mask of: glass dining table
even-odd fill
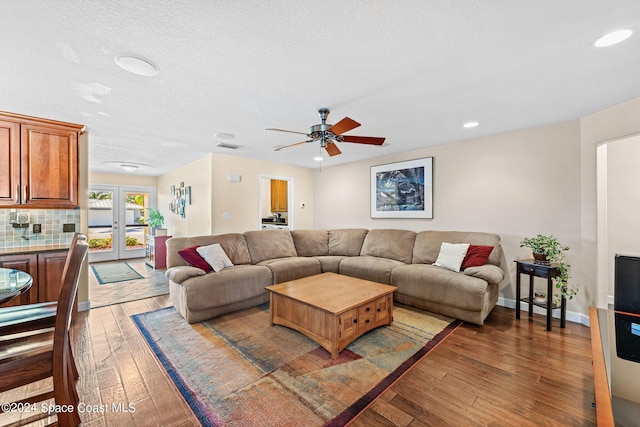
[[[0,268],[0,305],[1,305],[19,296],[25,292],[28,291],[32,284],[33,278],[28,273],[17,270],[5,268]]]

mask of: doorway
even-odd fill
[[[259,200],[260,224],[259,228],[264,229],[274,228],[293,229],[294,218],[293,211],[293,178],[289,177],[266,175],[259,175]]]
[[[89,207],[88,212],[89,234],[88,238],[90,247],[89,252],[89,262],[100,262],[145,257],[145,239],[148,229],[146,218],[147,209],[155,205],[155,188],[151,187],[114,186],[107,185],[92,185],[89,190]]]

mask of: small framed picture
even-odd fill
[[[170,190],[171,197],[172,196],[176,195],[175,194],[175,185],[171,185]]]
[[[188,205],[192,204],[191,203],[191,195],[190,186],[187,186],[185,189],[185,203]]]

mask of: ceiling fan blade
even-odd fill
[[[298,134],[307,135],[307,133],[303,132],[294,131],[281,129],[273,128],[267,128],[264,130],[276,131],[283,132],[294,133]]]
[[[308,141],[304,141],[288,145],[279,147],[274,149],[274,151],[278,151],[283,149],[293,147],[299,145],[306,144],[304,143],[314,142],[314,140],[306,140]]]
[[[361,124],[353,120],[348,117],[345,117],[337,123],[332,126],[329,131],[336,135],[340,135],[343,133],[353,129],[360,126]]]
[[[330,156],[333,156],[341,154],[341,152],[335,143],[331,142],[330,143],[329,142],[325,148],[325,149]]]
[[[343,143],[344,142],[357,143],[375,145],[382,145],[386,139],[383,137],[377,137],[355,136],[342,136]]]

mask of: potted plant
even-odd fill
[[[547,236],[539,234],[535,237],[530,238],[528,237],[523,239],[520,244],[520,247],[527,247],[531,248],[536,262],[546,262],[556,264],[560,274],[554,278],[555,285],[560,291],[561,295],[567,299],[571,299],[576,295],[578,290],[568,286],[568,280],[570,277],[570,266],[567,262],[565,256],[565,251],[569,251],[569,247],[561,244],[554,235]]]
[[[148,224],[151,228],[152,232],[151,233],[152,235],[165,236],[167,235],[167,230],[164,228],[162,228],[164,224],[164,217],[159,209],[149,208],[148,211],[149,211]]]

